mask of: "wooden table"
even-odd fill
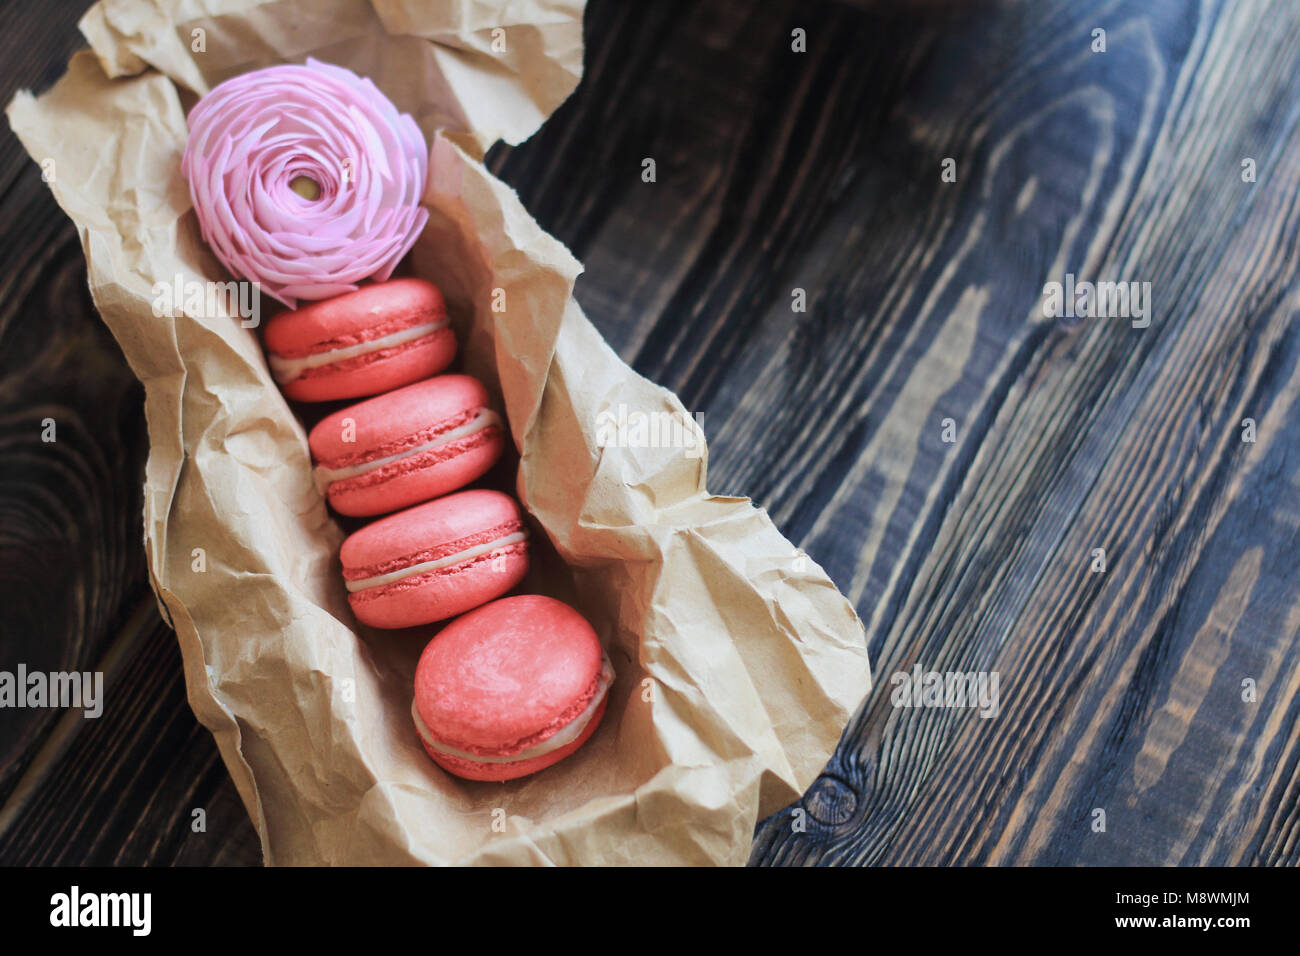
[[[591,2],[586,76],[577,94],[522,148],[495,148],[489,163],[587,267],[576,294],[622,357],[701,413],[711,441],[711,491],[751,495],[835,580],[865,621],[878,686],[847,729],[835,758],[802,801],[808,827],[796,833],[785,810],[758,827],[752,861],[767,864],[1294,864],[1300,860],[1300,414],[1297,247],[1300,218],[1300,5],[1290,2],[798,2]],[[91,307],[77,237],[7,128],[0,138],[0,669],[103,669],[114,703],[97,722],[48,710],[0,710],[0,863],[257,864],[260,847],[209,736],[187,709],[178,652],[144,579],[139,492],[146,445],[141,392]],[[79,4],[28,10],[11,1],[0,15],[5,101],[18,86],[48,87],[78,45]],[[970,709],[894,707],[892,674],[921,670],[999,673],[1000,714],[986,720]],[[1047,318],[1044,283],[1080,280],[1150,283],[1149,325],[1122,318]],[[191,810],[206,809],[207,832],[191,832]],[[57,420],[57,442],[42,442],[42,419]],[[642,159],[656,159],[657,182],[642,181]]]

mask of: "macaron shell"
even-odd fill
[[[314,461],[331,469],[359,463],[366,457],[385,457],[421,443],[414,437],[439,424],[462,422],[488,406],[487,388],[468,375],[444,375],[422,381],[335,412],[318,423],[308,437]],[[499,459],[505,448],[504,425],[494,424],[441,447],[395,462],[369,473],[330,483],[326,492],[331,505],[343,515],[370,516],[390,512],[455,491],[485,474]]]
[[[526,542],[520,542],[481,555],[469,561],[404,579],[387,586],[348,594],[348,600],[359,621],[372,627],[394,629],[436,622],[465,613],[505,594],[520,583],[528,572],[529,562]]]
[[[266,348],[278,354],[310,350],[322,343],[341,337],[365,332],[375,326],[408,319],[428,321],[448,314],[443,296],[434,284],[424,279],[405,277],[364,285],[355,291],[303,305],[297,309],[279,313],[268,322],[265,332]]]
[[[583,746],[594,733],[601,722],[607,709],[608,696],[600,704],[582,734],[572,742],[549,753],[525,760],[508,763],[479,763],[435,751],[421,741],[426,752],[434,762],[448,772],[465,779],[478,781],[503,782],[535,773],[554,765]]]
[[[389,331],[446,318],[445,300],[434,284],[418,278],[402,278],[364,286],[356,291],[306,305],[274,316],[267,324],[264,341],[268,352],[279,357],[297,356],[360,343]],[[447,327],[427,336],[338,363],[314,368],[280,386],[287,397],[302,401],[327,401],[376,394],[437,374],[449,365],[456,352],[455,334]]]
[[[447,367],[455,357],[457,346],[453,331],[448,326],[427,336],[335,366],[323,366],[280,386],[286,397],[294,401],[319,402],[362,397],[388,391],[436,375]]]
[[[478,533],[510,523],[524,523],[523,511],[510,495],[491,489],[470,489],[446,496],[373,521],[348,536],[340,547],[339,556],[346,578],[364,577],[390,570],[387,563],[430,548],[448,544]]]
[[[384,480],[371,481],[333,482],[327,492],[328,501],[340,514],[358,517],[385,514],[456,491],[483,476],[500,458],[504,450],[504,439],[500,427],[493,427],[428,454],[384,470]]]
[[[463,549],[483,545],[526,529],[522,512],[512,497],[495,490],[475,489],[448,495],[377,520],[347,537],[339,551],[345,579],[353,581],[388,573],[456,553],[450,548]],[[400,579],[389,584],[349,593],[349,602],[360,621],[378,628],[400,628],[438,621],[469,611],[508,592],[525,577],[529,564],[527,540],[497,548],[472,559],[429,572]]]
[[[309,433],[309,445],[314,462],[332,467],[338,463],[363,456],[387,444],[401,440],[439,422],[455,418],[489,405],[488,391],[480,382],[468,375],[450,374],[430,378],[357,403],[326,416]]]
[[[557,600],[535,594],[500,599],[468,613],[447,625],[426,647],[416,668],[415,701],[418,712],[434,738],[456,749],[506,757],[537,745],[573,721],[590,703],[598,687],[602,664],[602,649],[592,626],[575,610]]]

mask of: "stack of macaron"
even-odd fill
[[[358,620],[375,628],[409,628],[453,619],[427,645],[416,668],[412,721],[425,750],[440,767],[466,779],[505,781],[549,767],[581,746],[601,721],[614,672],[592,627],[578,612],[558,600],[538,595],[504,596],[522,582],[529,568],[528,527],[519,504],[503,491],[466,487],[488,473],[504,452],[509,434],[484,385],[470,375],[446,373],[458,350],[443,296],[435,285],[420,278],[390,278],[427,217],[405,178],[422,182],[428,157],[417,127],[368,82],[343,69],[310,61],[302,67],[276,67],[242,75],[213,89],[190,114],[190,138],[183,163],[204,237],[231,271],[257,283],[290,307],[267,323],[264,339],[270,370],[287,399],[309,403],[363,399],[327,415],[311,429],[308,440],[317,488],[340,516],[375,519],[347,537],[339,552],[348,600]],[[363,153],[373,143],[403,156],[372,155],[373,176]],[[345,175],[325,159],[333,149]]]

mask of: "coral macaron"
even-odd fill
[[[418,278],[402,278],[376,284],[276,315],[266,324],[265,343],[272,373],[287,398],[300,401],[325,401],[373,395],[432,376],[448,367],[456,352],[456,343],[442,295],[434,284]]]
[[[476,489],[454,493],[382,518],[355,532],[344,541],[340,554],[349,601],[359,621],[380,628],[401,628],[438,621],[460,614],[501,596],[520,582],[528,570],[527,532],[522,513],[513,498],[496,490]]]
[[[345,408],[322,419],[309,433],[309,446],[315,463],[315,481],[337,511],[348,516],[370,516],[390,512],[449,493],[480,477],[498,460],[505,447],[505,430],[500,417],[489,408],[489,398],[484,385],[467,375],[445,375],[428,379]]]
[[[426,753],[442,768],[467,780],[506,781],[545,769],[577,750],[591,737],[604,714],[614,673],[592,627],[576,610],[555,599],[535,594],[500,599],[470,612],[448,624],[426,647],[416,668],[412,716]]]

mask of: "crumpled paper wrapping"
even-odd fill
[[[870,684],[863,629],[854,612],[819,568],[800,555],[747,499],[709,496],[702,449],[602,447],[596,422],[617,407],[684,415],[676,396],[631,372],[587,321],[571,293],[581,266],[481,164],[482,152],[499,137],[515,143],[531,134],[577,84],[582,66],[581,0],[461,3],[451,0],[105,1],[88,11],[81,26],[93,49],[75,55],[63,80],[38,99],[20,92],[7,110],[11,123],[80,232],[95,303],[145,387],[150,447],[144,492],[144,536],[151,582],[180,639],[190,704],[211,733],[256,826],[267,864],[742,864],[759,818],[798,798],[819,772]],[[418,123],[432,144],[428,227],[412,254],[412,270],[443,287],[462,343],[462,366],[498,393],[520,454],[516,489],[544,536],[539,563],[550,593],[570,599],[595,624],[619,673],[604,723],[585,748],[547,772],[507,784],[470,783],[445,775],[422,753],[409,713],[414,665],[433,629],[381,633],[358,626],[347,605],[336,556],[343,535],[312,483],[304,430],[270,376],[255,333],[231,315],[154,315],[154,282],[227,280],[202,242],[179,165],[186,134],[185,111],[210,86],[235,73],[310,55],[369,76]],[[494,290],[504,290],[506,311],[492,311]]]

